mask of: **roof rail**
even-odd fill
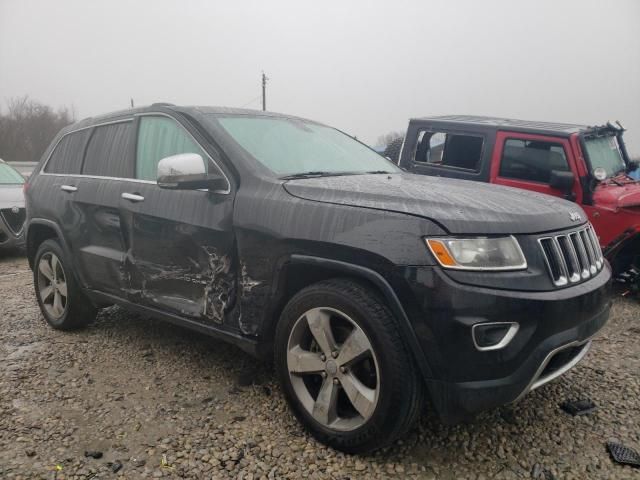
[[[175,106],[174,104],[166,102],[157,102],[150,105],[153,107],[170,106]]]

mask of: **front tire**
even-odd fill
[[[35,291],[39,306],[46,321],[54,328],[61,330],[71,330],[83,327],[95,319],[97,310],[83,293],[77,284],[70,266],[59,243],[55,240],[50,239],[43,242],[36,253],[33,272]]]
[[[423,398],[423,386],[407,348],[399,333],[394,317],[374,291],[352,280],[336,279],[318,283],[304,289],[294,296],[285,307],[276,330],[275,343],[275,366],[289,404],[299,420],[318,440],[334,448],[350,453],[362,453],[377,449],[391,443],[406,432],[415,422],[421,410]]]

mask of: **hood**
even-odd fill
[[[438,223],[451,234],[516,234],[545,232],[576,226],[586,221],[586,215],[578,205],[555,197],[513,188],[472,181],[460,180],[405,173],[393,174],[352,175],[289,180],[283,185],[287,192],[297,197],[315,201],[392,211],[424,217]],[[579,221],[575,216],[576,212],[580,217]]]
[[[24,197],[22,185],[0,185],[0,209],[12,208],[12,207],[16,206],[20,208],[24,208]]]
[[[616,183],[610,181],[606,183],[601,183],[597,186],[593,195],[593,200],[595,205],[613,210],[617,210],[627,208],[640,207],[640,182],[627,177],[626,179],[618,179]]]

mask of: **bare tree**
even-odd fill
[[[7,102],[6,113],[0,110],[0,158],[10,161],[38,161],[45,150],[59,130],[73,122],[75,115],[73,111],[66,107],[55,110],[48,106],[31,99],[27,96],[10,98]]]
[[[401,131],[392,131],[384,135],[380,135],[377,139],[376,145],[381,146],[386,146],[395,140],[399,138],[404,138],[405,133]]]

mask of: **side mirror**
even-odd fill
[[[203,159],[200,154],[190,153],[186,153],[166,157],[160,160],[157,169],[157,182],[159,187],[167,189],[186,190],[208,189],[211,190],[227,190],[228,186],[228,182],[222,175],[212,174],[207,174]]]
[[[550,176],[549,185],[553,188],[563,191],[567,194],[571,194],[572,190],[575,180],[574,174],[570,171],[566,171],[552,170]]]

